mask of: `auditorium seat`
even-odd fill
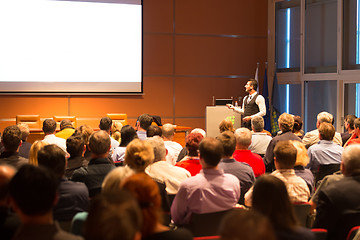
[[[315,228],[310,230],[314,233],[315,237],[316,240],[326,240],[327,238],[327,231],[328,230],[319,228]]]
[[[311,205],[308,203],[295,203],[293,204],[294,208],[294,211],[296,216],[298,220],[300,225],[304,227],[311,227],[309,226],[310,216],[310,209]]]
[[[17,115],[16,118],[16,124],[20,123],[24,123],[28,125],[30,129],[30,130],[35,129],[40,129],[42,128],[40,119],[40,115]]]
[[[123,126],[128,124],[127,114],[123,113],[107,113],[109,114],[105,115],[114,121],[119,121]]]
[[[61,129],[60,128],[60,122],[65,119],[67,119],[71,121],[74,128],[78,127],[77,126],[77,118],[74,116],[55,116],[54,115],[53,120],[55,120],[57,124],[57,130]]]

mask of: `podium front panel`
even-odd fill
[[[215,137],[219,135],[220,134],[219,129],[219,125],[222,120],[227,119],[231,120],[233,124],[235,129],[240,128],[241,124],[241,114],[233,111],[226,106],[207,106],[206,109],[206,130],[207,136],[211,137]]]

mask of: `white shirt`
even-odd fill
[[[172,141],[164,141],[164,144],[168,152],[168,153],[166,157],[166,161],[173,165],[175,165],[179,154],[180,152],[183,148],[179,143]]]
[[[255,114],[250,116],[252,118],[256,116],[261,116],[261,117],[266,115],[266,110],[265,99],[262,95],[258,95],[255,101],[259,108],[259,112]],[[244,98],[241,109],[240,107],[234,107],[233,111],[243,114],[244,112],[245,98]],[[251,94],[251,98],[253,98],[257,93],[258,92],[253,92],[255,93]]]
[[[54,144],[60,147],[63,151],[67,153],[66,148],[66,140],[62,138],[57,137],[53,134],[49,134],[44,137],[43,141],[49,144]]]

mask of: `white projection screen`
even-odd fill
[[[0,93],[27,94],[37,93],[42,94],[54,93],[65,94],[113,94],[142,93],[142,60],[142,0],[0,0]]]

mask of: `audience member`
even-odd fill
[[[255,176],[253,170],[251,166],[244,162],[239,162],[235,160],[232,156],[235,150],[236,146],[236,141],[235,137],[233,133],[229,131],[222,132],[217,138],[223,145],[224,153],[220,162],[218,166],[226,173],[232,174],[238,178],[240,182],[241,195],[239,201],[240,204],[244,204],[244,195],[250,188],[253,184],[255,180]]]
[[[240,128],[235,131],[236,145],[236,149],[234,153],[233,154],[234,159],[238,161],[239,162],[244,162],[248,164],[252,167],[255,177],[259,177],[261,175],[265,173],[265,166],[263,160],[260,155],[253,153],[248,149],[251,143],[251,141],[252,135],[250,130],[246,128]]]
[[[179,154],[182,149],[182,146],[178,143],[174,141],[173,140],[175,132],[175,126],[167,123],[162,126],[162,135],[167,152],[166,159],[166,161],[173,165],[175,165]]]
[[[171,215],[174,223],[178,225],[187,224],[189,221],[192,213],[208,213],[228,210],[235,207],[240,197],[240,184],[238,179],[234,176],[230,174],[225,174],[224,171],[219,169],[218,165],[223,155],[223,148],[221,142],[213,138],[204,138],[201,142],[199,147],[200,155],[200,162],[202,166],[202,169],[199,174],[182,182],[171,207]]]
[[[37,155],[38,157],[38,151],[44,147],[44,146],[48,145],[48,143],[40,140],[36,140],[32,145],[30,149],[29,158],[29,164],[36,166],[38,166],[38,160]]]
[[[124,160],[126,148],[129,143],[136,138],[137,139],[138,137],[135,130],[132,126],[128,125],[126,125],[122,127],[121,132],[121,142],[119,146],[113,152],[112,156],[112,160],[115,162],[123,162]]]
[[[353,134],[355,129],[354,126],[354,121],[356,118],[356,116],[354,115],[346,115],[344,121],[344,126],[346,131],[343,133],[341,133],[342,143],[342,145],[343,147],[352,135]]]
[[[11,240],[13,236],[20,224],[20,221],[18,217],[11,209],[9,195],[9,183],[11,179],[15,174],[17,170],[13,166],[7,165],[0,165],[0,229],[1,239],[6,240]]]
[[[274,149],[277,142],[282,141],[290,140],[301,141],[301,139],[292,132],[294,124],[294,119],[292,115],[286,113],[282,113],[284,114],[281,114],[278,120],[281,133],[280,135],[274,137],[270,142],[265,154],[264,162],[265,162],[267,172],[272,172],[274,169]]]
[[[66,140],[62,138],[58,137],[55,136],[56,127],[56,123],[55,120],[51,119],[45,119],[43,123],[43,125],[42,129],[45,135],[44,139],[42,140],[49,144],[55,144],[59,146],[65,153],[66,151]]]
[[[168,194],[173,195],[177,193],[181,182],[192,176],[186,169],[179,167],[173,165],[166,161],[166,150],[163,139],[159,136],[155,136],[146,140],[152,145],[154,152],[154,162],[148,166],[145,170],[146,173],[157,182],[162,183],[166,185],[166,190]]]
[[[85,144],[86,146],[86,150],[84,154],[84,157],[89,161],[91,158],[91,154],[89,148],[89,141],[90,137],[94,131],[93,130],[89,125],[85,124],[77,128],[76,131],[77,133],[81,133],[84,139]]]
[[[294,124],[292,132],[297,136],[302,139],[304,135],[304,131],[302,130],[303,122],[302,118],[299,116],[293,116],[294,120]]]
[[[88,164],[88,160],[85,159],[84,155],[86,148],[83,135],[80,133],[75,133],[66,140],[67,151],[70,155],[70,156],[67,161],[67,164],[65,172],[65,176],[66,178],[71,179],[72,176],[75,170],[79,169],[81,167],[86,167]]]
[[[348,140],[345,145],[345,147],[349,145],[356,144],[360,144],[360,119],[358,118],[357,117],[354,121],[354,131],[352,135]]]
[[[360,190],[360,145],[354,145],[346,148],[342,155],[341,170],[344,176],[344,178],[332,183],[319,192],[318,204],[316,210],[316,217],[313,228],[324,228],[328,230],[328,240],[337,239],[345,239],[348,233],[352,227],[359,225],[360,213],[360,195],[358,194]]]
[[[199,133],[190,133],[190,134],[186,136],[185,143],[188,153],[188,155],[184,157],[184,159],[179,162],[176,163],[176,167],[177,166],[184,168],[190,172],[191,176],[194,176],[199,173],[202,167],[201,166],[199,156],[199,147],[200,143],[204,137]]]
[[[308,167],[315,175],[316,181],[322,180],[325,176],[333,173],[340,170],[341,156],[344,148],[334,143],[332,140],[334,138],[335,130],[334,126],[329,123],[323,122],[318,127],[320,143],[313,145],[308,149],[308,153],[310,160]]]
[[[230,131],[233,132],[235,131],[232,121],[228,119],[224,119],[220,122],[219,126],[219,130],[221,134],[222,133],[226,131]]]
[[[156,136],[160,136],[161,138],[162,134],[162,130],[159,126],[155,125],[151,125],[147,130],[146,132],[147,138],[153,137]]]
[[[83,182],[87,187],[89,192],[89,196],[92,197],[99,193],[100,193],[102,183],[105,177],[115,166],[111,163],[107,157],[111,147],[110,138],[108,133],[104,131],[100,130],[92,134],[89,141],[89,146],[91,153],[92,157],[89,162],[88,166],[79,168],[80,169],[75,170],[71,179],[73,181]]]
[[[142,218],[140,209],[136,200],[127,191],[117,190],[117,191],[105,194],[104,193],[100,194],[93,199],[91,203],[89,213],[86,220],[84,234],[86,240],[141,240],[141,236]]]
[[[180,152],[178,156],[177,162],[181,161],[184,157],[188,155],[188,152],[186,146],[180,151]],[[199,128],[197,128],[193,129],[190,133],[200,133],[203,137],[204,138],[206,137],[206,133],[203,129]]]
[[[17,124],[21,132],[21,141],[22,141],[21,145],[19,149],[19,156],[29,159],[29,152],[32,145],[31,143],[27,142],[27,139],[30,134],[30,130],[27,124],[22,122],[21,122]]]
[[[69,137],[75,132],[75,128],[73,127],[72,122],[68,119],[62,119],[60,123],[60,131],[55,134],[56,137],[58,137],[62,138],[66,140]]]
[[[161,212],[161,198],[157,184],[149,176],[144,173],[138,173],[127,178],[121,183],[121,187],[129,191],[137,200],[141,208],[143,220],[143,223],[141,232],[143,240],[155,240],[159,239],[178,240],[176,239],[192,240],[192,235],[188,230],[179,228],[175,230],[172,230],[168,227],[161,224],[162,219]]]
[[[275,232],[269,220],[264,216],[255,211],[251,211],[243,209],[232,209],[222,220],[219,229],[220,239],[223,240],[276,240]]]
[[[153,121],[153,118],[148,114],[142,114],[138,119],[136,123],[136,127],[138,138],[141,140],[145,140],[147,137],[146,132],[147,130],[151,125]]]
[[[310,196],[310,192],[308,187],[305,181],[300,177],[296,176],[294,168],[297,156],[297,150],[291,141],[281,141],[276,144],[274,151],[275,156],[274,161],[275,166],[276,170],[270,174],[284,181],[291,201],[295,203],[302,203],[307,202]],[[248,207],[252,205],[253,191],[252,187],[245,195],[245,203]]]
[[[307,150],[302,142],[298,141],[291,141],[292,143],[295,147],[297,151],[297,155],[294,170],[295,168],[295,174],[300,177],[305,181],[309,188],[310,193],[312,193],[314,189],[315,185],[314,176],[312,172],[309,169],[305,168],[308,164],[309,162],[309,158],[307,152]]]
[[[110,154],[112,154],[113,150],[119,146],[119,142],[115,140],[115,139],[110,136],[110,133],[112,125],[112,119],[108,117],[104,117],[102,118],[101,118],[99,126],[100,130],[102,130],[106,132],[108,134],[111,141],[111,147]]]
[[[10,197],[13,208],[18,215],[22,223],[22,224],[12,240],[40,239],[57,240],[67,240],[84,239],[81,237],[73,235],[62,230],[56,222],[53,219],[52,207],[56,204],[58,181],[54,174],[50,171],[42,167],[38,167],[31,165],[23,165],[11,180],[9,186]]]
[[[251,143],[248,149],[252,152],[258,154],[262,157],[264,157],[267,148],[272,138],[272,137],[267,134],[264,130],[264,121],[263,117],[258,116],[254,116],[251,120],[252,133],[251,142]]]
[[[88,210],[89,200],[89,196],[88,191],[84,183],[73,182],[68,180],[64,177],[66,165],[66,158],[65,153],[56,145],[52,144],[45,146],[39,150],[38,155],[38,162],[39,166],[43,166],[47,168],[54,173],[59,180],[58,194],[59,194],[57,203],[53,209],[53,216],[55,220],[62,221],[70,221],[74,217],[76,213],[83,212]]]
[[[272,175],[264,175],[257,180],[254,186],[253,195],[253,209],[268,217],[274,228],[278,240],[315,240],[315,237],[311,230],[300,226],[297,221],[292,204],[289,198],[289,194],[283,181]]]
[[[4,129],[2,137],[2,142],[4,146],[4,150],[5,151],[0,154],[0,163],[3,164],[7,164],[12,166],[18,169],[19,168],[23,165],[27,163],[28,163],[28,159],[25,158],[20,156],[18,152],[21,145],[21,132],[18,126],[14,125],[13,126],[9,126]]]
[[[317,120],[316,127],[317,129],[311,131],[306,133],[302,140],[305,145],[306,148],[308,148],[313,145],[318,143],[320,141],[319,137],[319,133],[318,129],[321,123],[325,122],[331,124],[333,124],[334,118],[333,120],[333,115],[327,112],[320,112],[317,116]],[[342,146],[342,141],[341,134],[337,132],[335,132],[335,136],[334,137],[333,142],[341,146]]]
[[[123,126],[121,122],[119,121],[113,121],[111,128],[111,137],[120,143],[121,143],[121,130]]]

